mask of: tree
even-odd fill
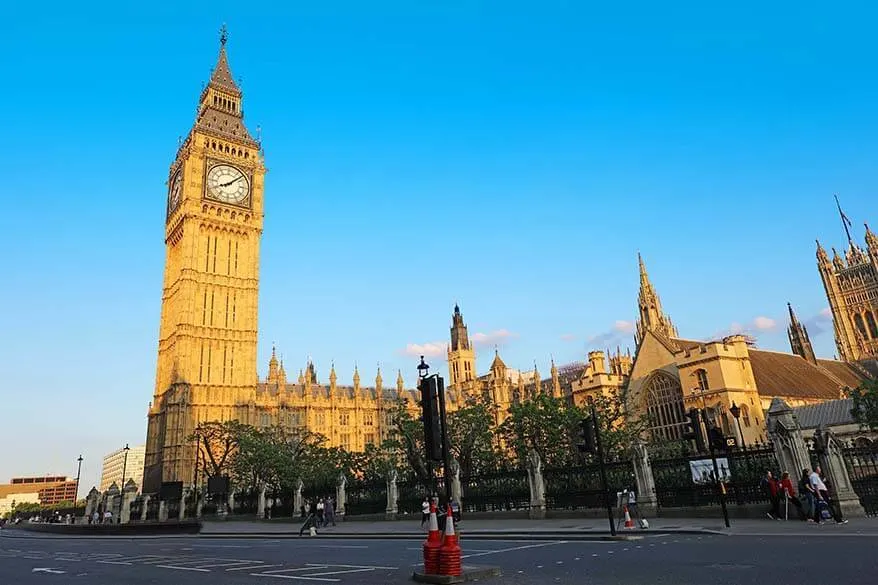
[[[309,465],[315,451],[319,449],[326,440],[323,436],[303,428],[288,429],[280,426],[257,428],[244,425],[237,429],[238,434],[236,446],[237,451],[229,467],[239,485],[256,491],[264,485],[273,490],[292,489],[298,479],[308,479],[308,475],[313,469],[313,465]]]
[[[195,432],[189,439],[197,441],[198,447],[204,459],[207,476],[220,476],[227,472],[240,440],[252,428],[237,421],[231,420],[226,422],[212,421],[199,424]]]
[[[847,389],[847,393],[853,402],[851,413],[855,421],[871,430],[878,430],[878,380],[864,380],[859,387],[852,389]]]
[[[425,485],[430,485],[430,476],[425,458],[424,435],[423,423],[413,417],[407,409],[406,400],[401,397],[397,402],[392,416],[393,428],[388,444],[388,448],[395,448],[404,456],[409,468],[419,482]]]
[[[648,419],[629,415],[626,410],[626,394],[624,390],[617,393],[605,393],[594,396],[593,400],[598,419],[603,451],[608,457],[619,456],[627,456],[634,441],[640,439],[649,429]],[[585,413],[589,413],[591,408],[584,408]]]
[[[452,456],[458,461],[461,476],[469,476],[484,472],[496,466],[497,461],[502,457],[495,443],[495,405],[485,397],[469,397],[463,407],[447,414],[449,447]]]
[[[546,467],[559,467],[572,464],[575,460],[574,430],[583,413],[578,407],[569,404],[564,400],[543,393],[523,402],[512,405],[509,410],[509,416],[500,427],[500,434],[514,454],[519,465],[523,466],[531,449],[536,451]]]

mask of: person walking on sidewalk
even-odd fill
[[[778,484],[771,471],[767,471],[765,476],[761,479],[760,486],[763,492],[768,498],[770,502],[770,508],[766,515],[771,519],[779,520],[779,503]]]
[[[422,503],[422,513],[421,528],[423,528],[426,523],[429,519],[430,513],[430,505],[429,501],[427,497],[425,497]]]
[[[802,504],[796,496],[796,493],[791,481],[789,472],[784,471],[780,483],[780,494],[788,502],[793,504],[801,520],[806,520],[808,516],[803,509]],[[784,510],[788,513],[788,507]],[[787,515],[785,512],[785,519]]]
[[[332,526],[336,526],[335,517],[335,512],[334,505],[333,501],[331,497],[327,497],[325,504],[325,522],[327,527],[331,522]]]
[[[832,519],[839,524],[847,523],[847,520],[842,517],[840,506],[837,511],[830,498],[828,489],[823,480],[820,466],[816,466],[809,478],[810,483],[817,495],[817,502],[815,516],[818,521],[822,520],[822,509],[827,510]]]

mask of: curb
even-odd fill
[[[296,533],[215,533],[198,535],[200,539],[223,539],[227,540],[268,539],[312,539],[335,540],[423,540],[426,535],[419,533],[404,533],[318,534],[313,537],[305,535],[301,536]],[[462,539],[470,540],[537,541],[632,541],[644,539],[643,535],[619,535],[615,536],[607,535],[580,533],[518,533],[459,533]]]

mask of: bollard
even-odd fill
[[[447,510],[445,536],[440,551],[440,559],[439,575],[458,576],[462,575],[461,558],[461,549],[454,528],[453,514],[450,505]]]
[[[439,574],[440,564],[440,550],[442,546],[442,536],[439,530],[435,504],[431,503],[427,538],[423,544],[424,573],[428,575],[435,575]]]

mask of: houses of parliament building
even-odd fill
[[[163,481],[192,481],[197,449],[190,438],[200,422],[235,420],[258,426],[304,427],[324,435],[330,444],[361,451],[370,443],[378,444],[390,431],[390,414],[401,396],[416,410],[416,391],[405,386],[400,372],[392,384],[385,384],[380,368],[365,385],[356,369],[351,384],[339,384],[333,367],[322,383],[313,363],[307,363],[291,381],[273,349],[266,378],[258,378],[256,358],[260,242],[263,226],[265,164],[261,145],[245,127],[241,91],[229,68],[224,31],[217,62],[200,96],[196,119],[169,168],[165,234],[166,250],[155,388],[149,408],[143,492],[157,492]],[[475,350],[459,307],[453,307],[448,355],[449,410],[457,409],[469,395],[488,397],[496,406],[497,423],[501,423],[510,404],[542,392],[579,403],[598,393],[624,393],[628,416],[649,415],[654,437],[679,438],[686,409],[697,400],[707,407],[713,420],[730,432],[728,413],[732,403],[741,408],[740,432],[745,440],[756,440],[764,431],[764,412],[774,396],[798,405],[841,397],[842,390],[878,373],[878,238],[866,228],[866,249],[861,249],[847,231],[849,247],[842,256],[833,250],[832,258],[818,243],[817,263],[829,299],[840,361],[816,358],[806,330],[789,307],[791,354],[760,350],[739,334],[708,342],[681,338],[667,313],[641,259],[635,353],[591,351],[586,362],[558,367],[552,362],[545,380],[537,369],[521,371],[507,367],[497,351],[487,373],[477,374]]]

